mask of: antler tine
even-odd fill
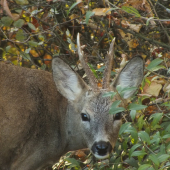
[[[113,61],[114,49],[115,38],[114,38],[111,43],[110,45],[109,52],[107,54],[106,59],[105,68],[103,76],[102,89],[106,89],[109,88],[110,84],[110,82],[109,84],[110,80],[112,65]]]
[[[78,32],[77,37],[77,45],[79,57],[79,59],[86,73],[89,80],[90,84],[93,89],[98,89],[98,84],[97,86],[98,81],[95,77],[89,66],[87,64],[84,58],[85,58],[84,53],[81,48],[80,43],[80,36]]]

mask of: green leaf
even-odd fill
[[[150,153],[149,158],[156,166],[159,166],[160,163],[157,157],[155,156],[157,155],[151,154]]]
[[[21,56],[25,59],[28,60],[32,61],[31,60],[30,55],[24,52],[20,51]]]
[[[136,110],[131,110],[130,112],[131,120],[132,118],[133,122],[136,117]]]
[[[44,64],[41,66],[41,70],[45,70],[46,68],[46,64]]]
[[[170,103],[166,102],[160,105],[168,107],[167,109],[170,109]]]
[[[137,17],[141,17],[141,16],[138,11],[134,8],[130,6],[129,7],[125,6],[122,6],[121,9],[128,13],[135,15]]]
[[[113,109],[117,107],[118,107],[118,105],[122,102],[120,100],[116,100],[116,101],[112,103],[111,108],[113,108]]]
[[[125,93],[126,93],[133,91],[134,92],[138,89],[135,87],[121,87],[121,92],[119,88],[119,91],[118,91],[122,98],[123,96],[124,98]]]
[[[31,48],[27,48],[26,50],[25,48],[25,53],[29,54],[28,53],[30,52]]]
[[[141,110],[147,107],[148,106],[137,104],[131,103],[130,105],[129,103],[128,109],[131,110]]]
[[[110,109],[109,112],[111,114],[115,114],[121,112],[125,110],[123,107],[118,107],[118,105],[122,102],[119,100],[116,101],[112,103],[114,104],[112,104]]]
[[[121,9],[117,7],[113,8],[111,8],[105,12],[106,14],[110,11],[116,10],[117,9]]]
[[[111,72],[111,76],[117,75],[116,74],[116,72],[112,71]]]
[[[6,26],[10,26],[12,24],[13,20],[9,17],[2,17],[1,20],[3,25]]]
[[[91,64],[88,63],[88,65],[95,76],[97,78],[98,77],[96,71]]]
[[[170,166],[170,162],[167,162],[165,166],[161,167],[160,170],[166,170],[170,170],[169,168]],[[165,168],[166,168],[167,169],[165,169]]]
[[[121,107],[117,107],[119,108],[110,109],[109,112],[110,114],[114,114],[119,113],[125,111],[125,108]]]
[[[134,145],[133,145],[130,150],[129,152],[129,156],[130,158],[134,150],[140,146],[142,145],[138,143]]]
[[[136,90],[138,89],[135,87],[123,87],[121,93],[123,93]]]
[[[127,158],[124,162],[125,162],[131,166],[134,167],[138,168],[138,161],[136,160],[132,157],[131,158]]]
[[[30,28],[35,31],[36,30],[35,26],[31,23],[27,22],[29,23],[27,23],[29,27]]]
[[[150,168],[147,168],[147,170],[154,170],[156,169],[152,167],[148,167]]]
[[[168,154],[162,154],[164,155],[160,155],[158,158],[158,159],[160,162],[161,163],[168,160],[170,157],[170,155]]]
[[[129,128],[125,130],[125,133],[130,133],[132,138],[134,141],[133,143],[136,143],[138,139],[138,135],[137,131],[134,127],[130,126],[131,127],[127,127]]]
[[[148,18],[146,22],[146,26],[148,26],[151,19],[155,18],[153,17],[149,17],[151,18]]]
[[[154,60],[147,66],[147,69],[150,70],[159,65],[163,60],[159,58],[158,58]]]
[[[170,142],[169,144],[166,148],[168,154],[170,154]]]
[[[38,43],[34,41],[28,41],[29,46],[33,47],[37,47]]]
[[[86,20],[85,18],[86,24],[88,24],[90,17],[94,15],[95,13],[96,12],[88,11],[86,13]]]
[[[21,29],[20,28],[16,34],[16,39],[19,41],[24,41],[26,38],[26,36],[23,30]]]
[[[162,137],[164,139],[170,138],[170,134],[167,134]]]
[[[134,91],[138,88],[134,87],[124,87],[120,85],[119,84],[116,88],[116,89],[121,96],[122,97],[123,97],[125,93],[129,92]]]
[[[28,0],[15,0],[16,3],[20,5],[25,5],[29,4]]]
[[[134,151],[131,156],[142,156],[146,155],[146,152],[145,152],[141,150],[142,151]]]
[[[150,86],[151,82],[148,78],[147,78],[145,78],[145,82],[149,84]]]
[[[165,144],[162,144],[160,147],[159,155],[160,154],[165,154],[166,153],[166,149]]]
[[[165,131],[168,133],[170,133],[170,124],[166,127]]]
[[[152,166],[153,165],[148,164],[144,164],[142,165],[137,169],[140,170],[147,170],[148,168]]]
[[[102,72],[104,71],[105,67],[106,66],[103,66],[98,69],[97,70],[97,71]]]
[[[151,120],[153,117],[153,120],[151,124],[153,126],[154,126],[159,122],[163,115],[163,113],[154,113],[156,114],[152,114],[150,117]]]
[[[21,14],[22,10],[23,9],[15,9],[15,12],[19,14]]]
[[[72,5],[67,12],[67,16],[71,10],[80,3],[82,2],[80,1],[81,2],[76,2],[72,4]]]
[[[8,53],[11,48],[10,44],[9,46],[6,47],[6,50]]]
[[[154,143],[156,143],[158,145],[160,141],[161,137],[160,136],[160,132],[159,131],[155,133],[152,137],[154,139],[151,140],[151,144]]]
[[[113,97],[118,93],[114,92],[107,92],[103,94],[103,97],[111,97],[113,100]]]
[[[72,167],[76,166],[80,167],[80,165],[78,161],[76,159],[72,158],[65,158],[65,161],[71,162],[70,163],[74,166]]]
[[[131,123],[129,122],[122,124],[121,128],[120,126],[119,135],[120,135],[125,132],[126,129],[130,126],[131,126]]]
[[[5,53],[4,49],[0,47],[0,50],[4,51],[2,52]]]
[[[20,28],[24,25],[25,21],[22,19],[18,19],[20,20],[15,21],[13,25],[18,28]]]
[[[166,69],[166,67],[162,65],[157,65],[159,66],[156,66],[149,70],[153,71],[157,71],[161,69]]]
[[[156,66],[150,69],[150,71],[156,71],[162,69],[166,69],[166,67],[162,65],[157,65],[159,66]],[[152,72],[148,72],[145,76],[146,77],[148,77],[151,73]]]
[[[149,133],[144,132],[146,131],[141,131],[137,133],[139,134],[138,135],[142,140],[143,141],[147,142],[147,144],[150,144],[150,138],[148,134]]]
[[[143,121],[144,115],[143,115],[139,117],[137,121],[137,125],[139,129],[140,130],[141,130],[144,124],[144,119]]]

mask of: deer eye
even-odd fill
[[[121,114],[122,116],[121,112],[117,113],[116,112],[114,119],[115,120],[120,120],[121,118]]]
[[[83,121],[90,121],[89,115],[85,113],[81,113],[82,122]]]

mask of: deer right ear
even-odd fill
[[[141,56],[137,56],[133,58],[132,58],[121,71],[116,79],[114,83],[114,87],[118,86],[119,85],[123,87],[123,88],[130,87],[134,87],[138,88],[141,83],[142,83],[144,71],[144,62],[142,57]],[[126,99],[130,97],[134,94],[136,90],[133,90],[125,92],[123,98]]]
[[[56,85],[58,91],[66,98],[71,101],[78,99],[78,98],[83,92],[87,91],[87,86],[86,84],[81,77],[70,68],[64,61],[59,58],[54,58],[52,62],[53,78]]]

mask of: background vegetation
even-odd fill
[[[170,68],[170,2],[165,0],[83,0],[68,0],[70,1],[62,0],[1,0],[0,17],[0,58],[2,62],[9,63],[30,68],[51,71],[51,61],[53,57],[60,57],[76,70],[82,77],[84,73],[78,60],[77,48],[76,41],[77,33],[81,33],[81,44],[85,46],[84,50],[87,55],[88,62],[96,77],[100,80],[104,66],[105,56],[108,50],[111,40],[116,37],[114,60],[113,79],[120,67],[123,67],[128,60],[136,55],[141,55],[145,61],[145,76],[141,87],[136,97],[132,98],[131,103],[127,108],[123,118],[124,123],[120,129],[119,136],[114,152],[108,160],[100,161],[95,161],[86,156],[86,151],[81,151],[67,154],[61,161],[54,166],[54,169],[109,169],[120,170],[124,169],[137,170],[163,170],[170,169],[170,115],[169,111],[170,107],[169,99],[170,83],[169,76]]]

